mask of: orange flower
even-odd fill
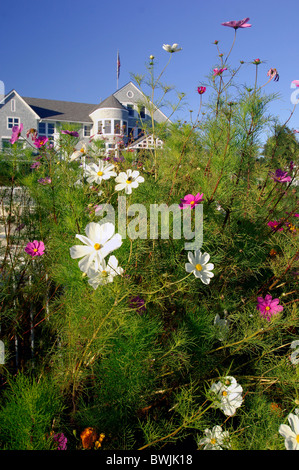
[[[95,429],[91,427],[87,427],[81,432],[80,436],[82,441],[82,445],[84,449],[91,449],[96,441],[97,441],[97,433]]]
[[[271,249],[269,254],[270,254],[271,257],[275,257],[277,255],[277,251],[273,249]]]

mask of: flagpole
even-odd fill
[[[117,91],[118,89],[118,82],[120,71],[120,61],[119,54],[119,50],[117,50]]]
[[[116,90],[118,90],[118,86],[119,70],[119,65],[118,67],[119,59],[119,51],[117,51],[117,85]]]

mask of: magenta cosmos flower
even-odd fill
[[[63,433],[57,433],[52,436],[52,437],[57,446],[57,450],[67,450],[67,439]]]
[[[279,221],[270,221],[266,224],[270,227],[275,231],[283,231],[283,227],[281,226],[278,230],[277,228],[280,223]]]
[[[202,86],[201,86],[197,88],[197,90],[200,95],[204,93],[206,91],[206,87]]]
[[[41,256],[44,254],[45,246],[43,242],[41,241],[34,240],[33,242],[29,242],[26,246],[24,250],[25,250],[25,252],[33,257],[37,256]]]
[[[248,24],[247,21],[249,21],[250,18],[244,18],[244,19],[237,21],[230,21],[222,23],[220,23],[224,26],[226,26],[234,28],[236,30],[240,28],[246,28],[251,27],[251,24]]]
[[[34,144],[37,148],[39,148],[43,146],[47,143],[49,139],[48,138],[43,136],[40,136],[35,139]]]
[[[274,299],[273,300],[271,295],[267,294],[264,300],[261,296],[257,298],[258,305],[257,303],[257,308],[260,312],[261,317],[265,318],[267,321],[271,321],[272,316],[282,311],[283,310],[283,306],[279,305],[279,300],[278,298]]]
[[[23,125],[21,122],[20,126],[13,126],[12,129],[12,135],[10,141],[11,144],[14,144],[19,138],[23,129]]]
[[[283,183],[284,182],[290,182],[292,177],[287,175],[287,171],[284,171],[280,169],[278,169],[274,172],[276,173],[272,172],[269,173],[271,177],[274,181]]]
[[[290,83],[292,83],[297,87],[299,87],[299,80],[294,80]]]
[[[178,206],[182,209],[184,209],[190,206],[192,210],[192,208],[193,208],[201,202],[203,201],[203,194],[197,193],[196,195],[188,194],[183,198],[181,198],[181,202]]]
[[[225,68],[218,69],[218,68],[213,69],[213,73],[214,71],[213,75],[216,76],[221,74],[226,70],[227,70],[226,66]]]
[[[79,137],[79,133],[75,131],[63,130],[60,132],[63,134],[71,135],[69,136]]]

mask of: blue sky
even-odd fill
[[[231,67],[237,67],[241,59],[245,61],[240,78],[249,85],[254,82],[255,67],[248,63],[257,57],[266,62],[259,67],[259,85],[267,81],[267,72],[270,67],[276,67],[280,75],[279,82],[271,82],[265,91],[279,93],[279,97],[268,110],[285,122],[293,108],[290,98],[292,90],[290,86],[292,80],[299,79],[299,53],[297,37],[299,4],[293,0],[282,3],[265,0],[242,2],[235,0],[219,1],[183,0],[119,1],[85,0],[19,1],[1,0],[1,25],[0,32],[2,51],[2,58],[0,78],[4,83],[6,93],[14,88],[23,96],[92,103],[98,103],[116,91],[116,55],[119,48],[121,63],[119,88],[131,80],[131,73],[145,74],[149,55],[154,54],[158,72],[166,63],[169,55],[162,48],[163,43],[179,43],[183,50],[173,55],[163,82],[186,94],[185,105],[174,117],[189,120],[189,109],[196,115],[199,103],[197,89],[218,62],[217,50],[213,42],[218,39],[221,51],[225,54],[230,48],[234,34],[234,29],[221,26],[222,22],[250,17],[251,28],[238,30],[236,43],[229,60]],[[299,111],[296,110],[289,124],[291,128],[299,128]],[[171,92],[168,99],[176,101],[176,94]]]

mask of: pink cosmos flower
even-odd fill
[[[277,230],[277,228],[280,222],[278,221],[270,221],[266,224],[273,229],[273,231],[283,231],[283,227],[281,227]]]
[[[63,134],[71,135],[69,136],[79,137],[79,133],[75,131],[63,130],[60,132]]]
[[[277,68],[270,68],[267,73],[267,77],[268,76],[272,79],[270,80],[274,79],[274,81],[279,81],[279,75],[276,69]]]
[[[251,24],[248,24],[247,21],[249,21],[250,18],[245,18],[242,20],[236,21],[232,21],[221,23],[221,25],[231,27],[235,29],[236,30],[239,28],[246,28],[251,27]]]
[[[282,311],[283,310],[283,306],[279,305],[279,299],[277,298],[272,300],[272,296],[268,294],[267,294],[264,300],[261,296],[257,298],[258,305],[257,303],[257,308],[260,312],[261,317],[265,318],[267,321],[271,321],[272,316]]]
[[[192,208],[193,208],[201,202],[203,201],[203,194],[198,193],[194,196],[191,194],[187,194],[185,197],[181,199],[181,204],[180,202],[179,206],[182,210],[190,206],[192,210]]]
[[[49,140],[48,137],[42,136],[40,136],[35,139],[34,144],[37,148],[39,148],[45,145],[48,141]]]
[[[46,178],[41,178],[38,180],[38,184],[39,183],[43,185],[46,185],[51,183],[51,179],[50,177],[44,177]]]
[[[37,162],[35,162],[29,167],[32,169],[38,168],[42,165],[41,164],[38,160]]]
[[[283,183],[284,182],[290,182],[291,180],[291,176],[287,176],[287,171],[284,171],[280,169],[278,169],[274,172],[270,172],[269,174],[274,181]]]
[[[43,242],[41,241],[34,240],[33,242],[29,242],[24,249],[26,253],[27,253],[33,257],[37,256],[41,256],[44,254],[45,246]]]
[[[213,69],[213,73],[214,71],[213,75],[216,76],[221,74],[226,70],[227,70],[226,66],[225,68],[218,69],[218,68]]]
[[[294,80],[290,83],[292,83],[297,87],[299,87],[299,80]]]
[[[23,129],[23,125],[21,122],[20,126],[16,126],[18,125],[12,127],[12,135],[10,141],[11,144],[14,144],[19,138]]]
[[[201,86],[197,88],[197,90],[200,95],[204,93],[206,91],[206,87],[202,86]]]

